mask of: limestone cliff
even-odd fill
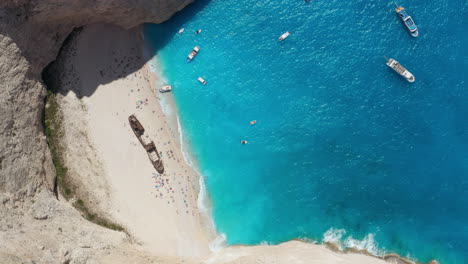
[[[94,23],[110,23],[126,28],[130,28],[145,22],[161,23],[194,0],[0,0],[0,181],[0,263],[107,263],[101,260],[103,256],[112,256],[108,263],[174,263],[171,259],[149,256],[138,248],[125,233],[113,231],[88,222],[69,204],[54,198],[53,193],[56,174],[46,140],[43,123],[44,104],[46,89],[42,81],[41,74],[44,68],[55,59],[66,37],[75,28]]]
[[[125,28],[129,28],[145,22],[161,23],[194,0],[43,0],[39,1],[31,0],[1,0],[0,5],[0,121],[0,150],[0,193],[20,197],[33,194],[42,187],[53,190],[55,173],[45,139],[42,122],[42,116],[45,93],[45,88],[41,80],[41,72],[47,64],[54,60],[65,38],[74,28],[93,23],[111,23]]]

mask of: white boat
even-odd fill
[[[415,81],[415,78],[413,74],[411,73],[405,68],[395,60],[391,58],[389,59],[385,58],[387,59],[387,66],[388,66],[394,70],[407,80],[407,81],[412,83],[413,82]]]
[[[399,5],[395,4],[397,8],[395,10],[398,15],[405,25],[410,32],[410,33],[413,37],[417,37],[419,35],[417,26],[411,17],[402,6],[397,6]]]
[[[290,32],[289,31],[284,33],[279,37],[279,41],[283,41],[285,39],[290,35]]]
[[[189,62],[189,61],[193,60],[193,59],[197,54],[199,52],[200,48],[199,46],[195,46],[192,51],[191,51],[187,57],[187,61]]]
[[[207,83],[202,77],[199,77],[196,79],[204,85],[208,84]]]
[[[162,93],[169,92],[172,90],[172,86],[168,85],[164,86],[163,86],[158,90]]]
[[[182,34],[185,30],[185,28],[181,28],[178,32],[180,34]]]

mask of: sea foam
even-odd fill
[[[323,236],[322,243],[330,243],[338,246],[340,250],[353,249],[360,251],[364,250],[376,256],[382,256],[386,254],[385,250],[379,248],[377,243],[375,240],[375,235],[371,233],[366,235],[363,239],[359,240],[352,237],[351,235],[347,236],[346,233],[347,233],[345,229],[339,229],[331,228],[325,232]]]

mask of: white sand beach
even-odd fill
[[[64,59],[64,79],[62,83],[64,92],[60,102],[66,124],[67,165],[83,186],[83,192],[89,194],[98,212],[123,225],[137,244],[146,251],[159,255],[178,257],[199,263],[387,263],[381,259],[359,254],[347,254],[334,252],[323,246],[294,241],[276,246],[233,246],[214,253],[209,251],[209,243],[216,238],[209,222],[196,206],[200,187],[198,175],[184,160],[180,145],[178,131],[169,127],[170,118],[164,115],[159,101],[163,95],[170,100],[171,93],[162,94],[155,92],[161,83],[158,76],[149,69],[147,58],[143,58],[143,44],[139,29],[128,31],[105,25],[86,26],[76,39],[69,56]],[[134,113],[145,128],[145,133],[155,144],[163,159],[165,170],[164,175],[159,175],[152,165],[146,153],[129,126],[128,117]],[[111,263],[118,260],[109,255],[102,263]]]
[[[64,99],[69,104],[61,104],[68,122],[82,121],[76,127],[86,126],[89,140],[97,154],[108,184],[109,199],[106,214],[126,228],[144,248],[157,254],[190,257],[206,255],[208,251],[208,242],[212,239],[205,230],[197,209],[197,198],[199,190],[197,175],[184,161],[175,132],[170,129],[161,109],[159,96],[173,96],[169,94],[161,94],[155,93],[158,80],[145,63],[140,52],[142,43],[138,29],[131,33],[111,26],[96,25],[88,27],[80,34],[76,43],[76,55],[69,58],[73,71],[79,75],[79,83],[68,92]],[[163,159],[165,170],[164,175],[159,175],[151,163],[146,152],[130,128],[128,118],[133,113],[145,127],[145,135],[154,142]],[[68,107],[81,98],[82,108]],[[119,72],[124,72],[121,78],[112,81]],[[68,162],[82,164],[82,160],[78,159],[71,162],[69,158]],[[126,75],[129,69],[137,70]],[[68,140],[74,142],[75,137]]]

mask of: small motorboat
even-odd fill
[[[178,32],[180,34],[182,34],[185,30],[185,28],[181,28]]]
[[[253,125],[257,123],[257,122],[258,121],[254,120],[250,122],[250,125]]]
[[[196,79],[204,85],[208,84],[207,83],[202,77],[199,77]]]
[[[195,46],[192,51],[191,51],[187,57],[187,62],[188,62],[194,59],[194,58],[197,54],[199,52],[200,48],[199,46]]]
[[[279,41],[283,41],[285,39],[290,35],[290,32],[289,31],[284,33],[279,37]]]
[[[159,92],[163,93],[170,92],[172,90],[172,86],[168,85],[164,85],[166,86],[162,86],[159,90]]]
[[[199,30],[195,30],[197,31],[194,33],[199,34],[202,32],[202,29],[197,29]]]
[[[243,140],[239,143],[243,144],[247,144],[248,142],[249,141]]]

